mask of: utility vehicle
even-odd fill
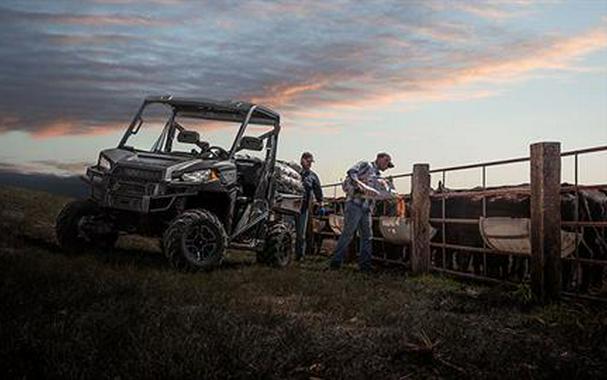
[[[161,238],[162,251],[175,267],[185,270],[207,270],[219,266],[228,248],[256,250],[258,262],[281,267],[287,265],[291,259],[294,242],[293,223],[301,205],[301,194],[281,194],[276,191],[276,182],[281,180],[275,173],[280,121],[279,114],[266,107],[245,102],[153,96],[145,99],[116,148],[104,150],[99,155],[97,164],[88,168],[84,179],[90,184],[90,198],[68,203],[56,218],[56,234],[60,246],[67,251],[76,252],[89,248],[111,249],[120,234],[139,234]]]

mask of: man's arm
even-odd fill
[[[312,176],[310,175],[306,175],[304,178],[302,175],[302,182],[305,192],[307,193],[312,190],[313,185],[312,182]]]
[[[366,170],[368,170],[369,163],[365,161],[360,161],[353,166],[347,171],[347,175],[352,179],[356,181],[359,179],[359,175],[363,173]]]
[[[359,176],[372,169],[370,163],[365,161],[361,161],[356,164],[351,168],[347,172],[348,177],[350,177],[355,184],[364,194],[369,196],[376,195],[378,192],[374,189],[368,186],[359,179]]]
[[[323,200],[323,194],[319,177],[314,173],[312,174],[314,175],[313,188],[314,194],[317,201],[318,202],[322,202]]]

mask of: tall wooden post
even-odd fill
[[[546,303],[556,300],[560,297],[561,285],[561,230],[560,193],[561,171],[560,142],[543,142],[530,145],[531,199],[531,282],[532,290],[537,300],[542,303]]]
[[[415,274],[429,273],[431,256],[430,249],[430,226],[429,222],[430,216],[430,176],[428,164],[414,164],[413,168],[412,185],[412,255],[411,257],[412,271]]]

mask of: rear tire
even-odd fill
[[[92,217],[100,215],[101,211],[97,205],[91,200],[78,200],[66,204],[57,217],[55,227],[56,237],[61,249],[69,253],[81,253],[85,250],[104,250],[113,248],[118,238],[118,233],[114,231],[106,234],[96,234],[86,233],[82,228],[82,222],[84,217]]]
[[[257,261],[260,263],[275,267],[283,268],[289,265],[294,254],[294,234],[292,229],[287,224],[281,223],[276,223],[269,228],[263,250],[257,254]]]
[[[193,209],[184,212],[175,218],[164,233],[162,244],[164,254],[176,269],[186,271],[210,270],[219,266],[228,243],[227,234],[220,220],[210,211],[197,209]]]

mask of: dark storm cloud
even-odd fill
[[[7,3],[0,8],[0,83],[0,130],[22,130],[43,136],[98,132],[124,124],[144,95],[170,93],[187,96],[252,99],[273,105],[291,114],[301,114],[314,107],[381,103],[415,97],[444,98],[450,86],[482,80],[508,79],[539,68],[555,66],[554,61],[568,59],[605,46],[605,34],[591,30],[583,35],[568,39],[509,32],[494,22],[529,8],[525,1],[515,6],[476,2],[463,5],[453,2],[388,2],[368,3],[353,1],[323,2],[186,2],[162,0],[151,3],[134,1],[107,0],[85,3],[73,2]],[[472,97],[484,94],[464,94]]]

